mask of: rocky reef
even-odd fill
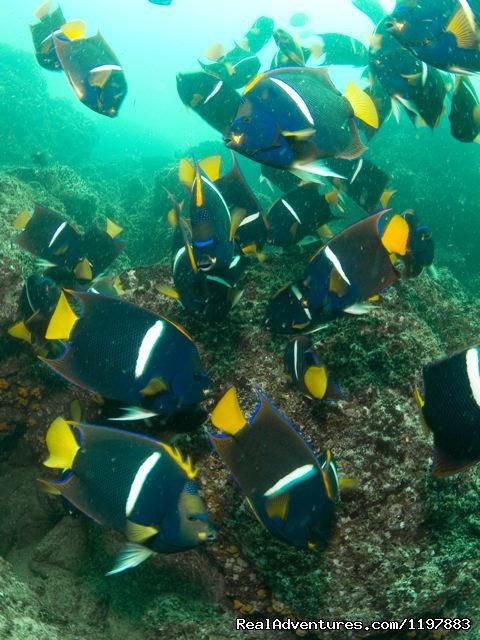
[[[366,626],[377,620],[436,617],[473,617],[480,602],[480,568],[475,559],[480,555],[480,477],[476,468],[447,480],[435,480],[430,476],[431,441],[421,428],[411,390],[420,380],[422,364],[452,351],[479,342],[477,298],[439,261],[436,278],[427,274],[389,289],[370,316],[338,318],[316,334],[318,351],[347,397],[336,404],[311,403],[288,384],[281,364],[285,339],[266,333],[260,325],[269,296],[284,280],[284,274],[302,268],[308,253],[273,254],[262,264],[253,261],[248,270],[245,296],[224,323],[214,328],[187,316],[179,305],[157,293],[158,284],[170,284],[168,230],[164,218],[169,203],[163,189],[177,190],[175,167],[163,167],[155,178],[144,173],[110,176],[98,169],[93,175],[59,165],[34,169],[13,169],[0,175],[0,291],[0,505],[0,637],[74,640],[95,636],[100,640],[166,637],[228,640],[239,636],[234,619],[362,620]],[[256,387],[260,387],[298,427],[317,452],[331,447],[342,476],[354,478],[358,486],[342,495],[334,538],[325,550],[306,553],[289,548],[267,534],[248,511],[219,459],[212,453],[204,428],[184,436],[177,443],[200,465],[200,487],[219,530],[218,541],[204,549],[170,557],[157,556],[135,570],[116,577],[104,576],[122,542],[116,534],[67,513],[57,499],[43,493],[37,479],[42,476],[45,428],[56,415],[68,413],[71,399],[79,398],[87,419],[94,422],[99,408],[88,395],[63,383],[35,358],[29,347],[11,340],[5,331],[13,319],[22,277],[33,269],[32,261],[13,245],[11,224],[18,211],[37,202],[55,207],[81,228],[98,215],[108,214],[127,229],[128,251],[112,268],[122,272],[128,299],[183,324],[194,337],[219,394],[233,383],[246,410],[253,408]],[[393,634],[345,631],[311,633],[308,637],[343,640],[362,637],[390,639]],[[444,637],[412,632],[394,637],[425,639]],[[251,631],[249,639],[272,637],[272,632]],[[292,631],[277,631],[274,638],[295,638]],[[477,639],[476,630],[461,637]]]

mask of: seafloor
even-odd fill
[[[84,166],[79,171],[59,162],[43,168],[32,167],[21,152],[23,140],[4,153],[14,158],[0,177],[0,639],[128,640],[161,638],[227,640],[244,634],[235,630],[235,618],[284,618],[370,621],[434,617],[475,617],[480,603],[480,477],[476,468],[447,480],[435,480],[430,476],[431,442],[421,428],[411,390],[421,379],[421,365],[448,352],[478,342],[479,303],[471,284],[456,279],[464,266],[460,253],[439,245],[436,277],[426,274],[390,289],[371,316],[339,318],[318,334],[318,347],[332,374],[347,394],[347,399],[334,405],[312,404],[288,384],[281,365],[285,338],[272,336],[260,327],[268,297],[285,279],[285,274],[301,270],[307,256],[299,250],[286,255],[271,254],[265,263],[251,262],[244,298],[223,323],[217,327],[188,317],[176,303],[159,295],[157,285],[170,283],[168,231],[165,216],[168,205],[162,187],[177,190],[175,165],[160,167],[155,176],[141,164]],[[54,416],[68,412],[72,399],[79,398],[86,418],[95,422],[98,406],[92,398],[50,373],[27,346],[10,339],[5,331],[14,318],[23,276],[31,271],[34,263],[12,243],[12,222],[20,210],[37,202],[56,208],[79,226],[85,226],[98,215],[108,215],[125,227],[128,250],[113,267],[121,273],[127,299],[182,323],[193,335],[213,380],[217,397],[230,384],[236,385],[243,407],[252,408],[257,385],[297,424],[316,450],[333,449],[341,475],[356,478],[359,487],[345,494],[339,507],[337,529],[326,552],[297,552],[267,535],[245,507],[225,468],[211,450],[204,429],[184,437],[178,444],[192,455],[200,468],[200,485],[219,532],[217,542],[203,549],[169,557],[157,556],[135,570],[113,577],[104,577],[122,543],[120,537],[79,517],[67,515],[58,500],[43,493],[36,479],[41,476],[45,429]],[[318,637],[339,640],[368,637],[357,632],[319,632]],[[254,631],[247,638],[294,638],[293,633]],[[395,638],[441,639],[443,633],[395,635]],[[461,636],[478,640],[478,627],[474,619],[474,631]],[[374,638],[388,640],[392,633]]]

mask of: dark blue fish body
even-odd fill
[[[480,379],[479,360],[480,346],[470,348],[424,366],[423,372],[425,399],[417,398],[421,408],[422,418],[429,431],[433,433],[435,447],[433,473],[438,477],[447,476],[458,472],[480,461]]]
[[[234,88],[210,73],[202,72],[177,74],[177,91],[184,105],[192,109],[211,126],[222,134],[226,133],[239,108],[241,98]]]
[[[191,338],[182,328],[166,319],[117,298],[90,293],[71,292],[74,302],[80,303],[81,311],[79,317],[74,313],[66,300],[61,301],[58,320],[55,324],[57,310],[52,318],[45,338],[66,340],[66,348],[59,358],[45,360],[52,369],[71,382],[108,399],[122,401],[125,407],[144,407],[158,414],[174,414],[176,410],[195,406],[205,398],[205,391],[209,386],[209,379],[201,364],[198,352]]]
[[[81,102],[96,112],[109,117],[115,117],[127,93],[127,86],[124,73],[117,57],[99,32],[94,36],[87,38],[81,38],[72,40],[61,32],[57,32],[53,37],[56,52],[69,81]]]
[[[46,69],[56,71],[61,71],[62,67],[57,55],[54,44],[52,34],[60,29],[66,23],[60,6],[56,10],[41,17],[39,22],[30,26],[35,52],[35,56],[39,64]]]
[[[366,158],[362,157],[357,160],[351,161],[340,159],[329,159],[328,164],[333,170],[345,177],[345,180],[338,180],[336,186],[358,204],[364,211],[374,211],[377,207],[381,197],[390,178],[388,174]]]
[[[258,401],[253,414],[248,421],[242,414],[234,389],[230,389],[218,403],[211,416],[212,423],[222,432],[218,435],[210,434],[212,444],[232,474],[260,522],[277,538],[297,548],[311,548],[328,540],[334,520],[335,503],[338,499],[338,481],[335,463],[329,450],[317,459],[296,429],[259,389],[257,393]]]
[[[44,462],[45,466],[66,469],[60,479],[46,482],[49,487],[59,493],[74,507],[101,525],[112,528],[125,535],[130,543],[130,555],[119,562],[112,573],[134,566],[153,553],[174,553],[187,550],[216,537],[194,479],[196,472],[188,459],[184,459],[178,450],[151,438],[126,431],[76,422],[70,423],[58,417],[49,427],[46,438],[50,455]]]
[[[457,76],[455,89],[452,98],[451,110],[449,115],[451,135],[461,142],[475,142],[479,140],[480,130],[480,102],[475,88],[469,79],[464,76]]]
[[[271,206],[266,216],[268,242],[276,246],[287,247],[298,242],[307,236],[315,234],[324,225],[334,217],[324,195],[320,194],[317,185],[313,183],[308,183],[295,188],[277,199]]]
[[[457,0],[425,0],[420,3],[405,3],[404,0],[399,0],[395,9],[387,21],[387,28],[399,41],[421,60],[439,69],[459,73],[475,73],[480,71],[480,53],[478,45],[477,28],[475,21],[479,16],[474,14],[471,7],[465,2],[461,3]]]

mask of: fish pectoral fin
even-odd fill
[[[210,156],[203,159],[199,162],[199,166],[209,179],[214,182],[219,179],[221,170],[221,155],[216,155],[214,156]]]
[[[75,325],[78,320],[78,317],[69,304],[63,290],[60,294],[57,305],[48,325],[45,336],[46,340],[68,340]]]
[[[379,119],[377,110],[375,104],[370,96],[353,82],[351,80],[346,87],[344,95],[350,104],[354,112],[354,115],[368,125],[377,129],[379,126]]]
[[[271,518],[277,517],[284,521],[287,518],[290,499],[290,495],[288,491],[273,496],[269,498],[267,498],[265,506],[267,515]]]
[[[392,217],[385,229],[382,236],[381,241],[387,252],[391,254],[393,253],[402,256],[406,255],[410,228],[407,222],[403,216],[397,214]]]
[[[244,208],[236,207],[231,211],[231,220],[229,236],[229,241],[233,241],[237,232],[239,226],[242,221],[246,215],[246,211]]]
[[[313,136],[316,132],[316,128],[306,128],[298,130],[282,130],[281,133],[284,137],[294,137],[298,138],[303,139]]]
[[[247,421],[239,405],[237,393],[235,388],[231,386],[216,405],[210,417],[212,424],[221,431],[233,435],[238,434],[246,425]]]
[[[106,573],[107,576],[116,574],[137,566],[143,562],[156,552],[139,544],[131,543],[127,543],[117,557],[113,569]]]
[[[158,377],[153,377],[150,381],[147,386],[140,390],[140,394],[144,396],[154,396],[159,394],[168,391],[168,386],[162,378]]]
[[[71,427],[71,423],[65,420],[62,416],[58,416],[50,425],[47,431],[46,438],[46,444],[48,449],[49,455],[43,463],[45,467],[63,469],[71,469],[76,455],[80,448]]]
[[[306,371],[304,375],[304,382],[307,389],[311,396],[316,399],[322,399],[325,395],[327,389],[328,379],[327,372],[325,367],[317,366],[310,366]]]
[[[91,70],[90,75],[88,79],[89,84],[93,87],[94,86],[98,87],[101,89],[103,89],[109,80],[112,74],[112,68],[108,69]]]
[[[459,48],[464,49],[476,50],[478,48],[478,44],[476,32],[475,19],[472,12],[462,6],[455,14],[448,25],[446,30],[454,35]]]
[[[130,406],[132,407],[123,407],[120,409],[124,412],[121,415],[115,418],[109,418],[109,421],[127,421],[144,420],[151,417],[158,415],[156,412],[150,411],[141,407]]]
[[[175,300],[179,300],[180,296],[177,290],[171,287],[164,285],[156,285],[156,290],[163,295],[170,298]]]
[[[127,520],[127,529],[126,536],[129,541],[133,543],[139,544],[143,543],[152,537],[158,534],[159,530],[157,527],[143,525]]]
[[[7,332],[11,337],[22,340],[30,344],[32,343],[32,335],[26,326],[25,321],[20,321],[8,328]]]

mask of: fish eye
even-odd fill
[[[252,118],[249,116],[243,116],[242,118],[242,122],[246,124],[250,124],[252,122]]]

